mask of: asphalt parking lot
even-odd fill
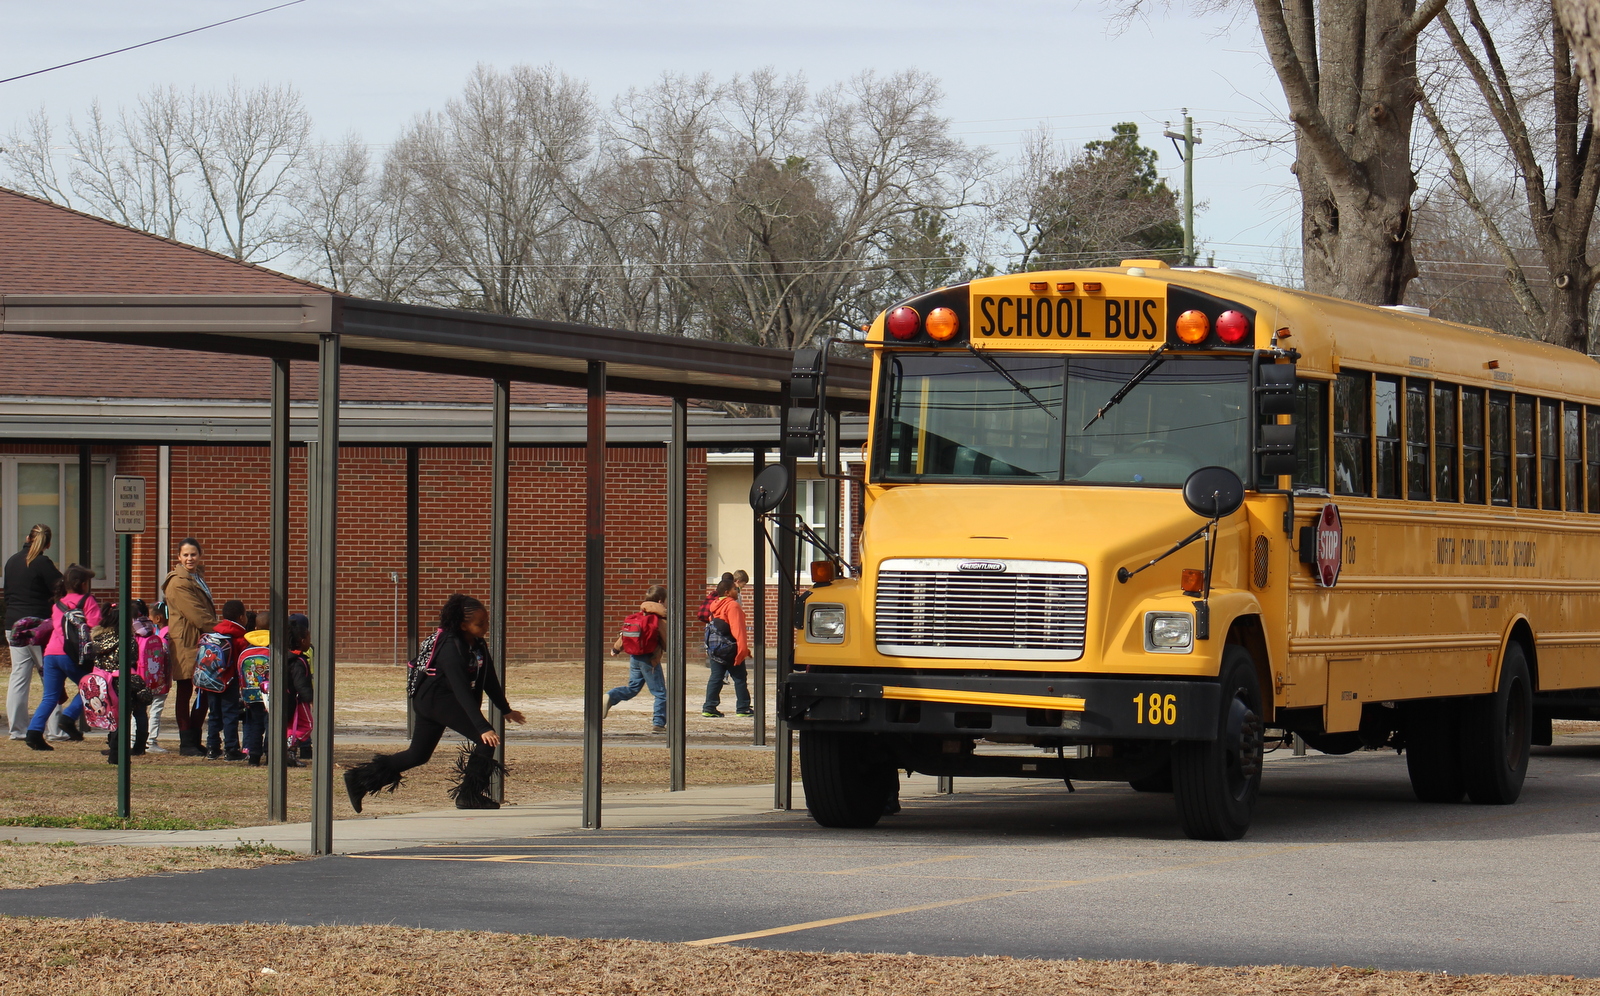
[[[869,831],[822,830],[801,811],[694,823],[403,849],[262,868],[0,892],[0,910],[13,914],[212,922],[371,923],[803,949],[1165,960],[1223,964],[1333,964],[1450,972],[1600,974],[1600,742],[1536,749],[1523,799],[1512,807],[1422,805],[1411,798],[1403,757],[1372,751],[1346,757],[1272,758],[1253,830],[1243,842],[1209,843],[1186,840],[1176,831],[1169,796],[1135,793],[1122,784],[1011,783],[990,790],[908,800],[905,811]]]

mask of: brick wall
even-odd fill
[[[582,655],[584,592],[585,457],[581,448],[511,448],[508,589],[508,656],[511,661],[578,659]],[[338,582],[339,658],[350,662],[387,662],[394,658],[396,594],[404,610],[405,554],[405,449],[344,447],[340,453]],[[207,579],[218,602],[237,597],[253,610],[268,607],[268,455],[265,447],[172,447],[170,549],[158,555],[170,564],[183,537],[196,536],[204,545]],[[426,447],[420,451],[420,629],[426,633],[444,599],[457,590],[487,600],[489,588],[490,450]],[[651,584],[664,582],[666,563],[666,449],[662,447],[610,448],[607,455],[607,630],[612,632]],[[154,447],[116,447],[118,472],[147,478],[147,532],[134,543],[135,596],[154,600],[158,515],[158,450]],[[298,447],[291,454],[290,511],[290,602],[292,611],[305,611],[308,560],[306,450]],[[698,592],[706,553],[705,451],[689,451],[686,588]],[[689,639],[698,642],[698,624],[692,624]],[[6,453],[27,452],[27,447],[7,446]],[[391,570],[400,576],[399,588],[388,578]]]

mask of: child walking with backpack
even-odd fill
[[[612,655],[625,652],[630,655],[629,683],[610,690],[602,713],[604,719],[614,706],[637,696],[643,687],[649,687],[654,699],[652,732],[660,735],[666,733],[666,689],[661,665],[662,653],[661,626],[667,615],[665,586],[651,585],[637,611],[626,617],[622,630],[612,646]]]
[[[52,631],[45,649],[43,690],[40,704],[32,716],[26,735],[27,746],[36,751],[54,750],[43,738],[46,722],[63,696],[64,682],[70,680],[76,685],[91,669],[84,661],[84,654],[92,640],[91,628],[100,625],[102,618],[101,606],[88,592],[96,572],[77,564],[71,564],[55,587],[55,600],[51,609]],[[83,709],[81,697],[76,695],[61,713],[61,729],[71,740],[82,741],[84,737],[76,722]]]
[[[250,766],[260,766],[265,757],[266,730],[268,714],[267,701],[271,656],[269,629],[255,627],[260,616],[263,623],[266,613],[246,613],[244,641],[248,644],[238,661],[243,732],[242,747]]]
[[[746,619],[737,597],[737,581],[726,573],[714,591],[705,632],[705,647],[711,672],[701,715],[708,718],[721,718],[725,715],[719,710],[721,689],[727,679],[732,677],[736,695],[736,715],[742,718],[753,718],[745,661],[751,654],[748,642]]]
[[[201,638],[194,674],[196,685],[205,689],[207,719],[206,758],[213,760],[223,758],[229,761],[243,760],[246,756],[240,748],[239,731],[242,709],[237,661],[249,646],[245,639],[245,607],[240,600],[230,600],[224,604],[221,617],[212,633]]]
[[[119,702],[121,665],[119,659],[120,637],[119,628],[121,607],[113,603],[103,613],[102,624],[93,629],[94,668],[79,685],[85,699],[85,713],[94,729],[107,729],[107,762],[118,764],[120,748],[127,743],[130,756],[144,756],[148,730],[148,709],[151,697],[143,681],[137,674],[137,658],[130,658],[128,713],[132,720],[132,740],[129,744],[129,730],[119,728]],[[132,608],[136,613],[143,603],[133,603]]]

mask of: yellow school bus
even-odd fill
[[[1532,743],[1550,743],[1550,719],[1600,717],[1600,368],[1592,359],[1547,345],[1430,318],[1416,309],[1370,307],[1273,286],[1237,273],[1129,259],[1119,267],[998,276],[924,293],[880,314],[867,335],[875,372],[858,576],[816,585],[799,612],[793,670],[781,688],[780,708],[800,734],[802,777],[813,818],[828,826],[871,826],[894,801],[896,769],[951,776],[993,775],[1128,781],[1136,790],[1172,792],[1181,828],[1195,839],[1237,839],[1249,828],[1266,748],[1294,733],[1330,755],[1379,746],[1403,748],[1419,800],[1508,804],[1518,798]]]

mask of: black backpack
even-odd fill
[[[733,667],[737,656],[738,644],[726,620],[713,616],[706,624],[704,634],[704,648],[709,662]]]
[[[81,665],[85,662],[85,654],[92,651],[91,631],[83,610],[84,603],[89,596],[84,596],[76,608],[70,608],[62,601],[57,601],[54,606],[60,611],[62,619],[63,653],[76,664]]]

